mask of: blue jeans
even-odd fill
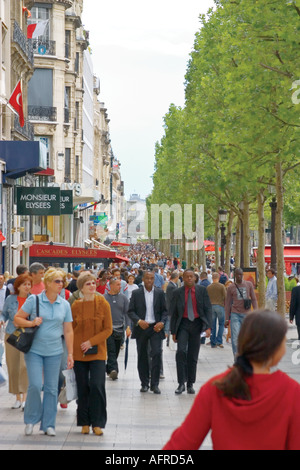
[[[28,391],[24,413],[24,420],[25,424],[36,424],[40,422],[40,430],[46,432],[47,428],[51,427],[55,428],[57,409],[58,385],[59,375],[62,355],[50,356],[41,356],[31,352],[25,354],[25,358],[29,383]],[[40,395],[43,387],[43,402]]]
[[[211,341],[211,345],[213,346],[217,345],[222,344],[223,340],[223,336],[225,320],[225,310],[223,306],[215,304],[213,304],[212,307],[212,322]],[[217,333],[217,320],[219,328]]]
[[[240,330],[242,324],[245,318],[246,314],[232,313],[231,314],[231,318],[230,322],[231,330],[231,337],[232,349],[234,357],[236,356],[238,343],[238,337]]]

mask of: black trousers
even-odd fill
[[[146,329],[147,330],[142,330],[139,335],[136,339],[138,360],[138,371],[140,380],[142,386],[149,386],[150,377],[149,376],[149,351],[150,349],[151,361],[151,387],[158,386],[159,382],[161,362],[162,350],[162,341],[160,333],[156,333],[153,328],[153,324]],[[148,347],[150,342],[150,348]]]
[[[183,318],[179,326],[177,333],[177,348],[176,357],[177,375],[178,383],[191,385],[195,383],[198,357],[200,349],[201,341],[202,323],[200,319],[198,318],[193,321]]]
[[[120,348],[124,341],[124,332],[121,333],[113,331],[112,335],[108,338],[107,339],[107,359],[106,370],[107,374],[114,370],[119,371],[117,359],[118,359]]]
[[[78,426],[88,426],[104,428],[107,420],[106,400],[105,381],[105,360],[96,360],[87,362],[79,361],[74,361],[74,369],[77,385],[78,392],[77,423]]]

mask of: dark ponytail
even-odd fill
[[[266,364],[281,345],[287,331],[286,321],[276,312],[272,312],[265,310],[251,312],[247,315],[242,325],[238,339],[238,352],[236,360],[229,373],[221,379],[214,382],[214,384],[227,398],[238,398],[246,400],[251,400],[251,394],[246,379],[253,374],[253,370],[251,361],[261,364]]]

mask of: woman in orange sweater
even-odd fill
[[[91,425],[95,435],[102,435],[107,419],[106,406],[105,377],[105,368],[107,356],[106,340],[113,332],[110,306],[103,296],[99,296],[95,295],[96,289],[96,278],[89,272],[82,272],[77,281],[77,285],[83,297],[79,300],[75,301],[72,306],[74,338],[74,368],[78,391],[77,425],[82,427],[82,434],[89,434]]]
[[[164,450],[195,450],[199,448],[210,430],[214,450],[300,450],[300,435],[299,431],[300,413],[300,384],[278,369],[275,373],[270,369],[277,365],[285,353],[287,324],[285,320],[276,312],[263,311],[255,311],[246,316],[240,331],[238,345],[238,356],[233,367],[224,373],[210,380],[202,386],[187,417],[180,427],[174,431],[170,439],[164,446]]]

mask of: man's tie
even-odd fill
[[[188,318],[190,321],[194,321],[194,311],[193,306],[191,293],[191,289],[189,289],[188,298],[187,306],[188,312]]]

